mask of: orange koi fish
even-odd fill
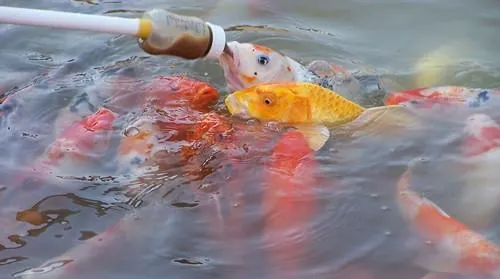
[[[396,105],[365,108],[330,90],[315,84],[294,82],[296,83],[283,83],[261,84],[231,93],[225,99],[225,104],[230,114],[243,119],[256,119],[260,121],[272,121],[285,124],[294,127],[305,135],[311,147],[316,151],[322,148],[330,137],[330,129],[342,127],[352,131],[359,131],[367,129],[375,129],[386,134],[410,127],[416,127],[421,124],[409,108],[403,105]]]
[[[59,138],[54,141],[47,149],[45,153],[46,157],[45,163],[49,165],[60,167],[65,166],[67,162],[65,160],[84,162],[91,158],[97,158],[108,148],[113,124],[118,115],[106,108],[100,108],[95,113],[75,122],[62,133]]]
[[[296,131],[285,132],[274,147],[265,179],[265,187],[263,201],[265,220],[264,233],[266,248],[271,253],[272,266],[276,266],[276,272],[283,273],[275,278],[293,278],[292,274],[297,272],[301,261],[306,256],[307,230],[308,221],[316,211],[315,196],[313,190],[316,183],[314,172],[317,164],[313,157],[313,151],[302,134]]]
[[[146,103],[166,110],[172,107],[182,107],[186,106],[192,109],[204,112],[208,112],[211,105],[215,104],[219,97],[219,94],[216,88],[206,82],[201,81],[184,76],[159,76],[153,80],[145,89],[144,92],[146,96]]]
[[[159,162],[153,157],[162,151],[172,154],[178,154],[181,150],[188,154],[190,147],[194,141],[201,138],[204,133],[208,131],[209,116],[207,114],[209,107],[217,101],[219,94],[215,88],[204,82],[181,76],[162,76],[154,79],[144,90],[145,100],[142,114],[126,126],[118,150],[118,160],[121,171],[129,172],[133,169],[138,170],[138,166],[143,165],[148,161],[147,165],[154,165]]]
[[[429,275],[425,278],[441,278],[447,274],[457,274],[473,276],[479,276],[483,278],[500,278],[500,248],[495,244],[482,235],[473,231],[467,226],[446,213],[434,203],[410,189],[410,181],[411,167],[409,167],[401,177],[397,184],[396,198],[401,214],[423,241],[422,253],[416,258],[416,264],[435,274]]]
[[[88,168],[92,166],[91,162],[98,161],[109,146],[110,140],[112,133],[112,127],[118,115],[106,108],[100,108],[95,113],[73,123],[67,128],[46,148],[44,152],[32,165],[32,169],[45,175],[54,172],[61,175],[72,175],[76,173],[80,177],[82,174],[82,168]],[[20,178],[20,182],[33,175],[30,170],[24,173]]]

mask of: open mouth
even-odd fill
[[[228,95],[225,100],[225,104],[230,114],[241,118],[244,119],[249,119],[250,117],[246,108],[234,95]]]
[[[244,86],[242,82],[238,77],[239,73],[238,69],[239,67],[239,62],[237,54],[234,49],[227,45],[222,55],[220,56],[219,61],[223,69],[225,78],[227,83],[230,90],[233,91],[244,89]]]

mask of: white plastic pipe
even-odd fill
[[[97,15],[82,14],[76,13],[43,10],[11,7],[0,6],[0,23],[49,27],[58,28],[109,33],[136,36],[147,37],[144,28],[142,20],[138,18],[125,18]]]

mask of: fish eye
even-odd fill
[[[269,98],[264,98],[264,103],[267,105],[271,105],[272,104],[272,100]]]
[[[267,65],[270,61],[270,57],[268,55],[264,54],[259,54],[257,57],[257,62],[262,65]]]

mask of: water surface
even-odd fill
[[[0,278],[10,278],[66,253],[78,261],[69,274],[61,274],[62,278],[205,278],[280,278],[263,241],[263,217],[260,200],[264,190],[261,173],[267,166],[271,146],[257,147],[251,136],[245,144],[263,151],[238,162],[244,172],[232,173],[230,163],[214,154],[201,154],[201,160],[206,159],[204,174],[196,179],[185,176],[179,165],[142,180],[113,176],[113,160],[109,160],[93,178],[68,178],[42,182],[30,181],[20,187],[14,187],[15,176],[40,154],[53,139],[58,113],[79,96],[86,94],[99,106],[105,102],[100,96],[115,75],[124,75],[148,82],[153,76],[184,73],[217,86],[223,96],[227,93],[221,70],[216,61],[186,61],[170,57],[154,57],[141,52],[132,38],[102,34],[6,25],[0,25],[0,91],[4,94],[15,94],[18,104],[7,118],[3,119],[0,136],[1,163],[0,220],[4,229],[0,241]],[[99,14],[107,13],[131,17],[151,8],[165,8],[175,12],[202,17],[226,28],[230,40],[265,44],[305,63],[318,59],[324,59],[351,69],[369,70],[385,77],[393,89],[433,85],[452,85],[489,88],[500,87],[500,64],[498,27],[500,23],[500,4],[494,0],[390,1],[291,0],[131,1],[49,1],[25,2],[2,0],[3,5]],[[315,156],[321,166],[316,170],[321,182],[311,187],[318,197],[316,214],[302,226],[307,233],[297,239],[299,243],[307,239],[299,258],[284,259],[298,264],[294,265],[294,278],[344,278],[343,272],[367,273],[374,278],[419,278],[426,272],[413,264],[415,252],[410,231],[398,213],[394,199],[394,185],[411,158],[422,157],[426,163],[419,166],[414,177],[416,188],[452,214],[458,207],[456,186],[464,183],[457,164],[460,160],[459,146],[467,111],[444,112],[436,110],[421,116],[427,127],[390,135],[373,133],[360,137],[334,138]],[[421,78],[424,71],[416,65],[435,54],[442,62],[426,70],[440,73],[429,78]],[[95,236],[117,222],[118,226],[99,241]],[[381,104],[381,96],[368,96],[366,106]],[[139,188],[124,198],[122,189],[131,183]],[[50,270],[64,263],[57,259],[37,272]],[[487,233],[495,242],[495,225]],[[121,131],[117,129],[114,136],[115,147]],[[31,223],[14,221],[17,213],[18,219],[30,219]],[[43,273],[39,278],[52,278],[53,273]],[[259,26],[249,32],[240,26]],[[498,107],[485,110],[493,116]],[[31,211],[42,219],[29,218]],[[223,115],[222,97],[218,109]]]

